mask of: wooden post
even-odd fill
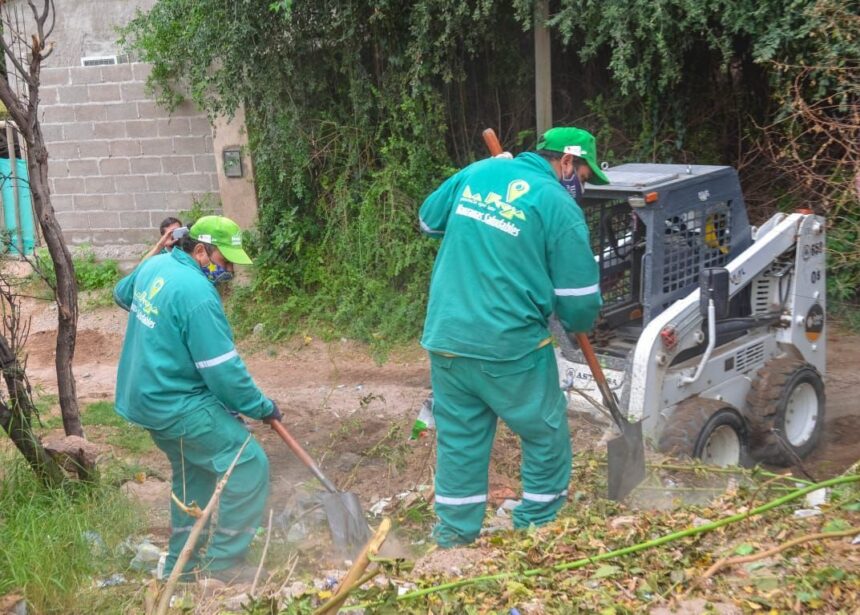
[[[549,17],[549,0],[537,0],[535,4],[534,23],[535,80],[536,116],[537,139],[547,130],[552,127],[552,100],[550,31],[546,24]]]

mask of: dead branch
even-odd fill
[[[201,516],[196,520],[182,549],[165,587],[156,611],[156,615],[166,615],[170,600],[183,569],[190,558],[197,540],[205,524],[220,501],[221,494],[247,445],[253,437],[249,434],[216,487]]]

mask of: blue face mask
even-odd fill
[[[575,171],[570,178],[562,178],[560,182],[564,188],[568,191],[575,200],[582,196],[584,191],[581,183]]]
[[[228,282],[233,279],[233,274],[229,271],[214,262],[210,260],[209,266],[200,266],[202,273],[216,286],[222,283]]]

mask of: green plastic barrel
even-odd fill
[[[15,193],[11,171],[10,159],[0,157],[0,182],[2,182],[2,192],[4,227],[9,236],[7,249],[10,254],[19,255],[18,245],[22,245],[24,255],[29,255],[33,253],[35,245],[34,223],[28,173],[26,161],[21,159],[16,160],[18,202],[15,204]],[[20,219],[20,228],[17,226]]]

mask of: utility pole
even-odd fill
[[[549,0],[536,0],[535,4],[534,23],[535,87],[536,111],[536,126],[538,138],[552,126],[551,73],[550,31],[546,24],[549,17]]]

